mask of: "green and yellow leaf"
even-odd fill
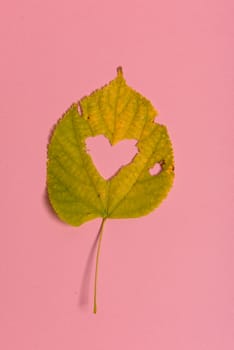
[[[84,98],[78,103],[71,106],[64,115],[55,128],[48,147],[47,182],[48,192],[50,201],[57,215],[68,224],[77,226],[87,221],[98,217],[105,218],[133,218],[147,214],[157,207],[166,196],[172,185],[174,177],[174,164],[172,146],[166,127],[154,122],[156,112],[150,101],[145,98],[126,84],[121,68],[118,68],[116,78],[107,85]],[[113,145],[124,139],[136,139],[138,152],[130,164],[122,167],[114,176],[107,180],[100,175],[86,149],[86,137],[104,135],[109,141]],[[161,171],[156,175],[150,175],[150,169],[157,163],[161,164]]]

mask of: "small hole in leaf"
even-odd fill
[[[156,163],[149,171],[152,176],[157,175],[162,171],[162,167],[160,163]]]
[[[79,102],[77,105],[77,109],[80,116],[82,115],[82,108]]]

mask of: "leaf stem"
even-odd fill
[[[101,225],[99,229],[98,235],[99,237],[97,250],[96,261],[95,275],[94,290],[94,300],[93,309],[93,313],[96,314],[97,310],[97,288],[98,272],[99,260],[101,244],[103,234],[103,230],[106,219],[107,218],[103,218]]]

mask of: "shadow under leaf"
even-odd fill
[[[90,285],[92,274],[92,270],[94,265],[95,255],[96,250],[99,236],[99,231],[91,247],[85,266],[81,283],[80,294],[78,304],[81,306],[87,305],[89,301],[89,297]]]

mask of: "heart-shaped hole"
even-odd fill
[[[131,140],[123,140],[112,146],[106,137],[102,135],[100,135],[93,137],[88,137],[86,140],[86,147],[87,151],[91,156],[94,163],[96,167],[99,172],[106,180],[113,176],[121,167],[130,163],[134,157],[138,152],[137,146],[136,145],[137,141],[133,139]]]

